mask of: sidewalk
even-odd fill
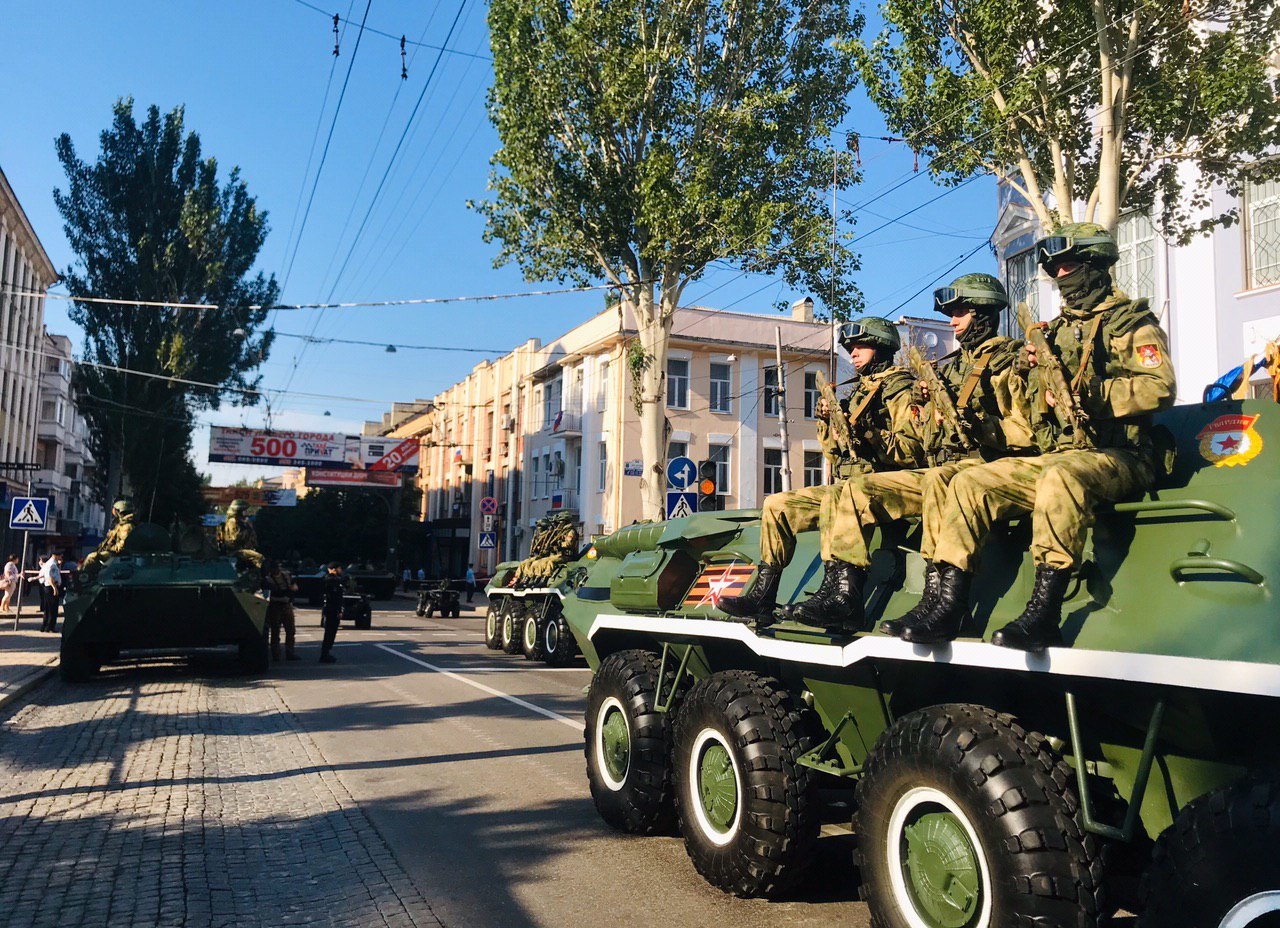
[[[0,617],[0,664],[0,707],[4,706],[42,680],[55,669],[60,644],[61,636],[56,634],[46,634],[33,630],[40,623],[39,615],[27,611],[22,620],[22,631],[12,632],[12,616]]]

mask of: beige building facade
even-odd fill
[[[431,529],[434,571],[458,577],[470,562],[480,574],[527,553],[535,521],[558,509],[575,512],[585,540],[642,519],[640,431],[625,354],[636,334],[635,320],[627,306],[608,309],[546,344],[532,338],[497,360],[479,363],[465,379],[429,400],[417,400],[418,411],[366,424],[366,433],[420,438],[421,519]],[[811,302],[801,300],[787,317],[694,307],[680,308],[674,321],[666,373],[668,457],[687,456],[695,462],[715,461],[722,509],[753,508],[782,487],[783,465],[789,465],[792,487],[825,483],[830,476],[817,439],[817,374],[847,380],[853,372],[844,355],[832,351],[833,326],[813,319]],[[942,320],[902,320],[903,337],[927,346],[935,356],[949,349],[950,332]],[[781,433],[776,340],[781,339],[788,435],[785,447]],[[496,500],[496,513],[481,512],[484,498]]]

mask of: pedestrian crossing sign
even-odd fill
[[[41,531],[46,530],[49,499],[40,497],[16,497],[12,500],[9,524],[11,530]]]

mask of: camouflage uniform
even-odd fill
[[[257,551],[258,541],[255,530],[248,520],[240,515],[246,508],[242,501],[236,500],[229,506],[226,522],[218,526],[215,537],[217,546],[223,554],[236,556],[239,563],[246,563],[259,570],[264,562],[263,556]]]
[[[119,500],[112,507],[117,520],[96,550],[88,555],[81,566],[81,573],[85,574],[91,570],[95,571],[100,568],[102,562],[122,552],[125,542],[135,525],[136,515],[131,505],[127,501]]]
[[[264,578],[268,594],[268,623],[270,630],[272,660],[280,660],[280,635],[282,627],[285,634],[285,654],[287,660],[299,660],[295,650],[296,642],[296,628],[295,615],[292,600],[292,594],[297,592],[297,587],[288,571],[277,564],[268,570]]]
[[[544,586],[560,566],[572,558],[576,553],[579,546],[579,533],[571,518],[567,515],[553,522],[546,535],[545,553],[542,557],[535,559],[529,566],[526,574],[529,584]]]

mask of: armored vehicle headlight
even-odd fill
[[[591,546],[586,553],[586,557],[593,560],[599,558],[599,553],[595,546]]]

